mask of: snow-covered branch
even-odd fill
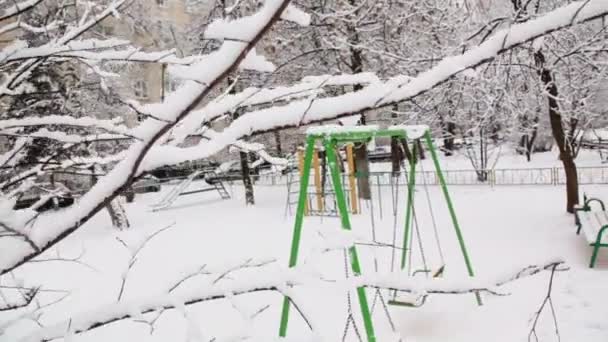
[[[132,136],[132,131],[125,126],[121,124],[121,119],[119,118],[108,120],[98,119],[91,117],[84,117],[78,118],[62,115],[46,115],[48,116],[33,117],[29,117],[22,119],[6,119],[0,120],[0,131],[8,130],[17,128],[34,127],[62,126],[76,128],[97,129],[112,133],[128,136]]]
[[[231,23],[233,27],[239,27],[244,42],[227,41],[217,50],[202,57],[200,61],[190,67],[191,79],[175,92],[169,95],[163,103],[146,105],[143,109],[152,114],[152,118],[148,118],[134,131],[134,135],[139,136],[143,139],[133,144],[123,160],[119,163],[88,192],[78,200],[78,204],[61,213],[61,223],[51,217],[60,214],[54,213],[45,216],[45,219],[37,220],[30,232],[30,237],[41,250],[46,250],[69,235],[100,210],[115,197],[138,175],[140,166],[149,150],[172,128],[190,114],[193,109],[204,100],[211,91],[226,79],[231,72],[235,71],[240,63],[280,16],[289,3],[289,0],[269,1],[253,16],[240,18]],[[10,253],[0,255],[0,274],[6,273],[36,256],[39,252],[16,240],[6,248],[12,249]],[[9,237],[2,240],[11,240]]]
[[[0,35],[19,29],[22,29],[34,33],[42,33],[57,29],[59,25],[58,21],[54,21],[46,25],[41,27],[37,27],[30,25],[25,22],[21,20],[17,20],[0,28]]]
[[[44,251],[76,230],[80,225],[104,207],[105,203],[116,196],[137,176],[143,172],[165,165],[209,157],[244,137],[286,127],[291,127],[353,115],[363,110],[384,106],[410,99],[424,93],[464,71],[491,60],[501,53],[546,34],[578,23],[596,19],[608,14],[608,3],[602,0],[580,1],[550,12],[539,18],[500,31],[480,45],[459,56],[446,58],[435,67],[415,78],[397,77],[385,82],[373,83],[359,91],[339,96],[301,100],[284,105],[250,112],[241,116],[213,139],[188,148],[157,144],[171,129],[188,117],[202,100],[236,68],[286,7],[289,1],[266,1],[265,6],[253,17],[246,17],[233,22],[230,27],[239,27],[239,32],[218,33],[220,27],[227,28],[225,22],[212,27],[218,37],[239,38],[239,41],[225,41],[220,49],[202,57],[198,63],[188,67],[189,79],[184,86],[169,95],[164,103],[144,105],[142,109],[152,117],[135,129],[133,134],[143,140],[133,144],[120,163],[94,187],[80,199],[78,205],[57,214],[53,213],[37,220],[30,233],[32,240]],[[11,252],[0,256],[0,274],[4,274],[34,257],[39,253],[15,242]],[[202,125],[209,121],[201,120]]]
[[[0,63],[8,63],[20,60],[26,60],[38,58],[76,54],[85,50],[108,49],[129,45],[129,41],[117,39],[107,39],[103,40],[95,39],[87,39],[71,42],[64,45],[57,45],[50,43],[37,47],[26,47],[23,45],[15,45],[10,49],[3,50],[0,54]],[[96,55],[98,59],[104,59],[105,52],[90,53],[91,56]]]
[[[0,14],[0,21],[2,21],[24,13],[39,4],[45,0],[25,0],[23,1],[14,1],[14,4],[3,10]]]
[[[181,309],[185,306],[234,297],[240,295],[261,292],[278,292],[288,297],[297,307],[306,307],[306,299],[297,294],[300,287],[334,287],[342,291],[348,291],[355,287],[361,286],[395,290],[418,294],[462,294],[478,292],[498,294],[497,288],[513,281],[534,275],[545,270],[552,270],[564,263],[560,260],[553,260],[542,264],[523,267],[491,278],[464,278],[458,281],[437,279],[422,281],[407,276],[400,272],[386,275],[369,275],[331,282],[300,272],[296,269],[283,272],[275,270],[258,270],[255,275],[249,274],[239,279],[224,282],[212,281],[206,286],[200,286],[177,293],[173,292],[161,293],[154,296],[131,301],[112,304],[94,311],[77,315],[71,319],[54,325],[45,327],[24,338],[19,342],[45,342],[63,337],[68,331],[75,334],[106,326],[112,323],[128,319],[133,319],[146,322],[145,314],[164,310]],[[231,267],[215,278],[222,279],[222,275],[241,268],[265,263],[249,263]],[[306,316],[310,326],[315,328],[314,317]]]
[[[380,79],[372,73],[312,76],[303,78],[300,83],[287,87],[263,88],[248,88],[238,93],[222,96],[207,104],[203,109],[194,111],[171,132],[171,145],[176,145],[182,142],[189,135],[196,134],[198,130],[229,113],[239,110],[282,103],[303,98],[317,97],[325,92],[325,87],[354,85],[358,84],[367,85],[379,83]]]
[[[292,101],[286,105],[251,111],[239,117],[213,140],[201,143],[202,146],[179,148],[172,146],[158,146],[152,150],[146,160],[146,168],[152,169],[156,167],[196,159],[209,157],[235,141],[247,136],[269,132],[277,129],[293,127],[350,116],[363,111],[390,105],[411,99],[428,91],[457,75],[492,60],[500,54],[524,43],[532,41],[541,36],[580,22],[590,21],[608,14],[608,3],[597,0],[580,1],[548,13],[541,17],[500,31],[480,45],[461,55],[446,58],[435,67],[414,78],[399,76],[384,82],[371,83],[361,90],[343,95],[310,100]]]

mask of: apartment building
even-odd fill
[[[130,40],[134,45],[149,51],[158,51],[175,49],[177,57],[192,53],[188,35],[195,19],[199,19],[209,14],[204,2],[193,0],[151,0],[149,1],[140,1],[134,4],[130,11],[135,12],[141,17],[141,22],[136,19],[124,20],[112,17],[108,18],[101,23],[101,31],[107,36],[113,36]],[[150,63],[143,63],[129,66],[125,73],[121,73],[121,77],[116,84],[122,96],[133,98],[143,103],[159,102],[169,93],[175,90],[178,84],[176,80],[172,79],[165,65]],[[133,126],[141,119],[132,114],[125,117],[126,125]]]

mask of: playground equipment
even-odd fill
[[[302,175],[289,262],[289,267],[296,267],[304,217],[306,212],[308,189],[311,166],[315,158],[315,143],[320,140],[325,148],[325,153],[337,202],[338,212],[343,230],[351,230],[351,226],[345,193],[342,183],[336,152],[338,146],[353,143],[366,143],[377,137],[390,137],[404,141],[407,149],[408,141],[424,140],[430,153],[458,240],[469,276],[474,276],[473,270],[456,215],[439,163],[429,130],[427,126],[395,126],[388,129],[380,129],[374,126],[365,126],[351,127],[332,126],[328,127],[315,127],[307,131],[306,148],[303,160]],[[414,207],[415,177],[417,163],[416,158],[416,144],[412,144],[412,149],[407,186],[407,202],[405,220],[405,228],[402,246],[398,249],[396,242],[397,236],[395,227],[393,238],[393,260],[397,249],[402,250],[399,265],[400,271],[406,271],[411,276],[422,274],[432,277],[440,277],[445,272],[446,266],[438,235],[428,190],[426,192],[435,234],[435,238],[441,259],[441,265],[434,269],[427,265],[421,243],[418,221]],[[373,308],[369,305],[365,288],[361,287],[356,290],[367,342],[377,341],[372,318]],[[362,275],[362,270],[356,245],[348,247],[348,252],[344,252],[345,264],[350,265],[353,275]],[[393,291],[392,298],[388,303],[394,305],[414,307],[421,306],[426,300],[426,296],[404,299],[398,291]],[[290,302],[286,296],[283,302],[279,334],[286,337],[289,318]],[[414,238],[418,239],[423,261],[423,268],[414,270],[411,261],[412,250]],[[357,331],[349,304],[349,313],[346,330],[351,322]],[[381,303],[386,304],[380,290],[376,289],[374,300],[379,297]],[[392,326],[388,311],[384,305],[385,312]],[[481,298],[476,293],[477,301],[481,306]],[[350,304],[350,293],[348,299]]]
[[[327,167],[324,148],[314,147],[312,158],[312,167],[314,184],[313,188],[307,190],[304,212],[304,216],[338,216],[338,211],[336,195],[332,188],[332,181],[327,172]],[[347,198],[347,206],[352,214],[357,214],[359,211],[359,205],[355,180],[355,169],[353,148],[352,144],[346,144],[343,149],[346,159],[346,167],[348,167],[348,185],[343,188],[349,195]],[[292,205],[299,203],[297,196],[294,201],[294,195],[299,194],[299,188],[300,180],[304,172],[304,150],[300,148],[297,152],[298,164],[298,169],[299,173],[297,179],[292,173],[288,174],[286,212],[292,213]],[[335,153],[339,161],[342,161],[340,150]],[[342,170],[345,167],[343,161],[338,164]]]
[[[207,168],[205,169],[197,170],[192,173],[185,179],[170,191],[157,203],[152,206],[153,211],[165,209],[171,206],[179,196],[212,191],[217,191],[222,199],[229,199],[230,195],[227,191],[221,179],[212,168]],[[206,183],[211,186],[203,188],[187,191],[185,191],[192,183],[196,178],[203,178]]]

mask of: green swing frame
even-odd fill
[[[346,199],[341,181],[341,175],[337,163],[336,148],[338,144],[355,143],[366,143],[377,137],[388,137],[408,140],[408,127],[419,135],[411,138],[424,140],[430,152],[444,197],[447,205],[469,276],[473,277],[474,273],[454,208],[428,127],[424,126],[397,126],[386,129],[379,129],[374,126],[358,126],[350,129],[343,127],[333,130],[324,130],[310,129],[307,134],[303,171],[301,178],[297,210],[292,238],[289,262],[289,267],[295,267],[297,263],[305,209],[306,198],[315,143],[320,140],[325,147],[327,160],[335,193],[342,229],[347,230],[352,230]],[[416,157],[410,163],[408,187],[408,198],[406,210],[406,220],[401,261],[401,270],[405,268],[413,208],[413,198],[415,183]],[[356,290],[368,342],[375,342],[376,338],[370,308],[364,286]],[[286,295],[283,300],[279,333],[280,337],[286,337],[291,303]],[[353,245],[348,251],[351,269],[355,276],[362,274],[357,248]],[[481,305],[481,297],[476,293],[477,302]],[[395,305],[408,305],[393,301]]]

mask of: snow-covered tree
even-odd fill
[[[217,91],[239,70],[269,70],[273,64],[253,49],[280,19],[308,24],[309,16],[285,0],[266,0],[259,9],[232,19],[217,19],[207,26],[203,37],[217,42],[216,47],[200,55],[179,57],[163,52],[143,52],[132,46],[131,42],[117,39],[87,39],[85,33],[106,17],[118,14],[125,1],[117,0],[103,5],[87,2],[77,21],[55,36],[34,46],[19,40],[3,48],[0,69],[3,73],[0,96],[9,97],[29,91],[32,71],[41,66],[72,59],[84,63],[102,77],[105,73],[97,66],[102,61],[171,63],[170,73],[183,84],[159,102],[143,104],[133,100],[124,100],[144,120],[130,130],[115,120],[54,114],[0,119],[1,131],[19,130],[25,127],[38,128],[11,143],[10,148],[0,156],[5,165],[16,165],[23,157],[19,152],[30,143],[30,139],[48,136],[65,144],[66,148],[98,139],[123,139],[126,143],[122,151],[103,157],[94,156],[26,167],[1,182],[0,213],[0,277],[4,279],[79,230],[82,226],[126,189],[139,175],[159,167],[212,156],[228,147],[255,153],[262,158],[272,159],[262,145],[246,142],[245,138],[286,128],[333,120],[415,99],[461,74],[495,60],[498,56],[544,36],[577,24],[600,20],[608,14],[608,3],[603,0],[578,1],[497,30],[476,45],[472,44],[463,52],[436,61],[429,69],[413,74],[398,74],[388,78],[366,73],[304,77],[297,82],[275,87],[245,87],[235,93]],[[164,294],[135,303],[119,303],[83,316],[43,328],[35,328],[25,341],[47,341],[105,326],[109,323],[130,318],[140,319],[142,314],[167,309],[178,309],[205,301],[259,291],[277,291],[299,302],[292,285],[304,280],[295,272],[264,274],[228,288],[214,284],[177,296],[172,291],[184,281],[179,278]],[[45,172],[96,163],[108,165],[108,171],[70,207],[41,214],[31,209],[13,210],[16,194],[30,185],[26,181]],[[18,282],[18,295],[2,296],[1,311],[11,311],[28,307],[37,295],[37,286]],[[449,293],[492,292],[491,288],[518,277],[557,267],[559,262],[528,268],[517,275],[447,291]],[[30,26],[18,17],[40,4],[40,0],[25,0],[18,3],[7,3],[0,16],[5,26]],[[359,286],[384,287],[416,292],[411,285],[376,277],[354,279]],[[356,90],[335,94],[326,90],[343,84],[359,85]],[[236,110],[242,112],[221,129],[214,125]],[[193,135],[201,138],[196,145],[183,145],[184,140]],[[30,312],[2,324],[2,328],[29,317]],[[446,293],[445,289],[430,287],[421,289],[426,293]],[[249,259],[240,267],[256,267]],[[313,317],[309,317],[312,329],[316,326]],[[73,134],[68,129],[79,129],[80,134]],[[229,274],[233,267],[218,274]],[[193,274],[202,272],[200,266]]]

